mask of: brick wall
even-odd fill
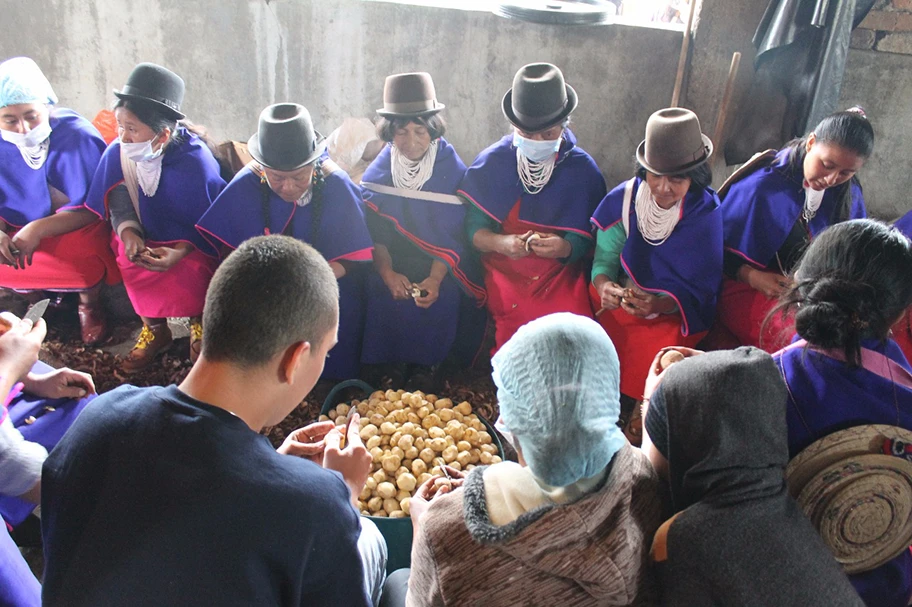
[[[882,52],[912,55],[912,0],[878,0],[871,11],[860,25],[852,32],[851,47],[855,49],[866,50],[874,50]]]

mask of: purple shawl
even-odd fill
[[[771,166],[759,169],[731,186],[721,205],[723,219],[725,248],[761,268],[767,267],[792,230],[804,207],[805,195],[802,176],[791,174],[788,170],[788,148],[780,150]],[[811,235],[815,236],[831,224],[838,201],[837,188],[829,188],[825,192],[820,208],[809,224]],[[864,218],[866,214],[861,187],[854,179],[849,183],[852,190],[852,203],[848,219]]]
[[[70,201],[57,212],[81,207],[84,203],[94,174],[105,147],[104,141],[91,123],[71,110],[64,108],[51,109],[49,122],[52,129],[46,162],[38,170],[28,167],[16,146],[4,140],[0,140],[0,217],[10,226],[18,228],[30,222],[51,215],[52,207],[48,185],[62,191]]]
[[[908,238],[912,239],[912,211],[909,211],[902,217],[895,222],[895,227],[899,229]]]
[[[371,259],[372,241],[368,232],[361,207],[361,192],[343,171],[336,171],[325,177],[322,193],[304,208],[285,201],[271,190],[249,166],[241,170],[228,185],[198,222],[197,228],[217,249],[224,245],[234,249],[247,239],[264,234],[285,234],[311,244],[329,261],[344,259],[355,261],[367,261]],[[264,195],[268,197],[269,223],[267,227],[263,209]],[[314,212],[317,204],[322,205],[317,226],[313,225]]]
[[[160,181],[155,195],[149,199],[139,187],[139,200],[140,220],[147,240],[156,243],[189,242],[206,255],[214,255],[216,251],[195,229],[195,224],[226,185],[220,175],[218,163],[205,143],[181,126],[178,130],[180,142],[166,147],[163,160]],[[123,183],[124,179],[121,164],[120,141],[115,139],[105,151],[93,181],[85,206],[104,219],[109,219],[107,196],[113,188]]]
[[[465,206],[438,203],[373,192],[362,187],[362,191],[367,207],[379,217],[389,222],[396,231],[431,258],[446,264],[450,272],[467,294],[483,302],[485,298],[480,260],[467,246],[463,227],[465,216]],[[441,138],[438,142],[438,150],[432,176],[422,187],[421,191],[454,194],[466,171],[466,167],[450,144]],[[386,146],[361,177],[363,182],[393,187],[390,164],[391,160],[390,146]]]
[[[719,289],[722,277],[722,218],[717,195],[712,189],[706,188],[699,193],[688,192],[683,201],[680,218],[672,233],[664,243],[658,246],[650,245],[639,232],[634,203],[630,207],[629,235],[621,254],[621,262],[627,275],[644,291],[669,295],[675,300],[682,313],[682,335],[689,335],[707,330],[713,323]],[[626,181],[613,189],[600,204],[590,220],[600,230],[609,229],[621,221],[625,186]],[[634,200],[642,180],[635,177],[633,189]],[[694,254],[695,246],[699,246],[699,254]]]
[[[599,201],[605,196],[606,190],[604,179],[595,162],[586,152],[576,146],[576,138],[569,129],[565,129],[557,161],[550,182],[537,194],[526,193],[517,173],[516,150],[512,143],[512,133],[481,152],[467,171],[457,191],[493,219],[502,224],[518,201],[522,201],[519,214],[519,220],[544,228],[576,233],[591,239],[590,218]]]
[[[790,458],[817,440],[837,431],[864,424],[889,424],[912,430],[912,390],[907,388],[864,368],[850,368],[844,363],[819,352],[793,346],[773,355],[789,388],[788,425]],[[908,371],[912,370],[897,344],[892,339],[882,343],[875,340],[864,340],[861,346],[882,354]]]

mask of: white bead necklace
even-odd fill
[[[809,187],[805,189],[805,203],[803,211],[803,216],[806,222],[810,222],[816,215],[822,203],[825,191],[823,190],[815,190]]]
[[[670,209],[663,209],[656,202],[647,183],[643,181],[638,189],[635,204],[635,209],[637,217],[637,226],[645,241],[654,246],[658,246],[664,243],[674,230],[680,218],[680,211],[682,200],[677,201]]]
[[[42,167],[46,160],[49,149],[49,138],[35,146],[17,146],[23,159],[29,167],[36,170]]]
[[[536,162],[529,160],[518,148],[516,152],[517,158],[517,171],[526,192],[530,194],[537,194],[545,187],[550,180],[556,163],[557,154],[553,154],[546,160],[542,162]]]
[[[434,140],[430,144],[429,148],[422,158],[416,161],[412,161],[402,154],[396,146],[391,144],[391,172],[394,187],[411,190],[419,190],[432,176],[438,149],[438,140]]]

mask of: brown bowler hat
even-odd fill
[[[282,103],[269,106],[260,113],[258,131],[248,140],[248,151],[257,162],[268,168],[279,171],[294,171],[317,160],[325,148],[325,139],[314,128],[310,114],[304,106],[293,103]]]
[[[712,140],[702,133],[698,117],[694,112],[683,108],[666,108],[653,113],[647,121],[645,139],[637,148],[636,155],[638,162],[651,173],[658,175],[672,175],[686,172],[705,163],[713,152]]]
[[[429,73],[422,72],[389,75],[386,79],[384,87],[384,107],[377,110],[378,115],[389,118],[404,117],[423,117],[435,114],[446,107],[437,101],[435,86]]]
[[[564,82],[564,78],[560,69],[550,63],[537,63],[524,66],[515,75],[512,88],[503,96],[502,107],[505,116],[513,125],[527,132],[541,131],[561,122],[574,111],[578,103],[577,95],[574,89]]]

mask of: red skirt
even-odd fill
[[[661,315],[653,319],[646,319],[632,315],[620,308],[613,310],[606,310],[596,319],[605,329],[615,346],[620,362],[621,392],[626,395],[638,399],[642,396],[645,382],[656,354],[662,348],[670,346],[694,347],[707,332],[686,336],[681,335],[682,319],[680,313]],[[590,285],[589,291],[592,307],[597,309],[601,307],[601,300],[596,291],[594,286]]]
[[[117,251],[116,260],[122,274],[127,293],[136,313],[147,318],[159,318],[196,317],[202,314],[207,288],[219,261],[195,249],[175,265],[165,272],[156,272],[145,269],[131,262],[126,255],[123,243],[114,234],[110,246]],[[162,245],[148,242],[148,246],[154,247]]]
[[[495,325],[495,344],[492,355],[524,324],[552,313],[569,312],[592,318],[587,289],[588,280],[583,271],[583,263],[564,264],[557,260],[542,258],[533,254],[519,259],[511,259],[499,253],[488,253],[481,256],[485,272],[485,284],[488,294],[488,308]],[[504,234],[523,234],[531,229],[543,233],[542,228],[518,220],[519,204],[517,204],[503,223],[502,230]]]
[[[903,316],[898,323],[895,324],[892,329],[894,341],[899,345],[908,362],[912,363],[912,309],[909,309]]]
[[[769,314],[777,304],[777,300],[769,297],[742,282],[724,278],[718,309],[718,320],[742,345],[759,347],[770,353],[774,353],[788,345],[794,335],[794,320],[791,315],[785,316],[778,314],[770,318],[761,334],[761,329]]]
[[[33,256],[32,264],[26,268],[18,270],[6,265],[0,265],[0,287],[20,290],[83,291],[100,284],[103,279],[109,284],[117,284],[121,278],[113,255],[109,247],[110,225],[102,221],[95,221],[85,227],[60,235],[42,239]],[[9,232],[11,237],[17,232]]]

